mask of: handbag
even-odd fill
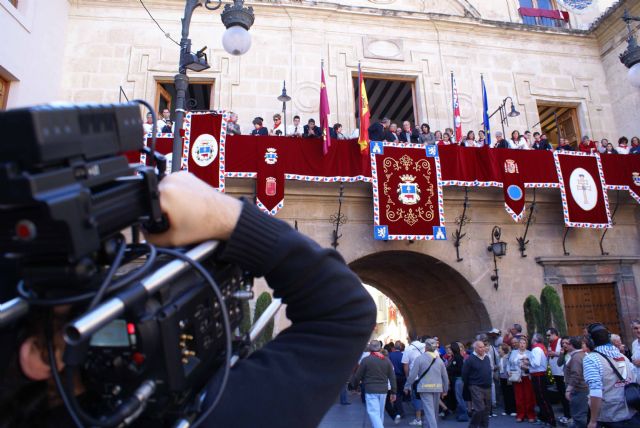
[[[421,379],[426,375],[432,366],[434,364],[437,357],[433,357],[432,361],[426,370],[413,382],[411,387],[412,391],[416,398],[420,398],[420,394],[417,390],[417,387],[420,380]]]
[[[520,383],[522,380],[522,372],[520,371],[510,371],[509,374],[508,382],[515,383]]]
[[[609,364],[614,372],[620,380],[621,382],[625,383],[624,391],[625,397],[625,401],[627,406],[637,411],[640,411],[640,385],[636,382],[631,383],[627,383],[625,378],[624,379],[614,365],[607,356],[598,351],[594,350],[597,353],[603,357]]]

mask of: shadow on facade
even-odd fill
[[[490,319],[486,309],[475,289],[459,272],[436,258],[421,253],[406,251],[389,251],[368,255],[351,263],[350,268],[367,284],[373,286],[387,295],[397,304],[405,319],[409,331],[439,337],[442,343],[448,343],[454,340],[470,341],[476,333],[491,329]]]

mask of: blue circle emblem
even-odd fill
[[[522,190],[519,186],[515,185],[510,185],[507,189],[507,193],[510,198],[515,201],[521,200],[523,196],[523,192]]]

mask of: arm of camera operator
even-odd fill
[[[264,347],[240,362],[232,369],[227,387],[219,404],[206,421],[204,426],[242,427],[249,426],[289,427],[294,423],[298,427],[316,427],[327,410],[333,403],[367,341],[375,324],[375,306],[371,298],[337,252],[319,247],[316,243],[295,231],[285,223],[262,213],[250,203],[243,203],[217,192],[186,172],[167,176],[160,184],[162,206],[169,218],[171,229],[163,234],[149,237],[150,242],[176,245],[208,239],[229,239],[220,257],[225,261],[239,265],[257,277],[264,276],[274,291],[274,296],[282,299],[287,306],[287,316],[292,324]],[[215,381],[210,384],[210,396],[215,395],[217,386]]]

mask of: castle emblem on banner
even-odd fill
[[[406,205],[413,205],[417,204],[420,200],[420,194],[421,192],[419,186],[415,181],[416,177],[412,175],[407,174],[401,176],[399,180],[402,180],[398,185],[397,191],[400,202]]]
[[[632,178],[634,183],[636,186],[640,186],[640,173],[637,172],[633,172],[632,174]]]
[[[267,196],[275,196],[277,192],[277,187],[276,178],[272,177],[267,177],[265,185],[266,185],[265,190],[265,192]]]
[[[513,160],[511,159],[507,159],[504,163],[504,172],[510,174],[519,174],[519,171],[517,163]]]
[[[277,152],[275,148],[268,148],[264,156],[265,162],[270,165],[274,165],[278,162],[278,157]]]

